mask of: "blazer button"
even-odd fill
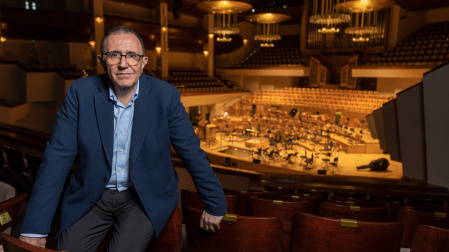
[[[90,203],[92,204],[93,203],[93,199],[91,199]]]
[[[108,177],[104,177],[104,182],[107,182],[108,181],[107,178]]]

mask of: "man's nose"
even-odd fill
[[[121,55],[120,58],[119,66],[122,67],[128,67],[128,64],[126,59],[126,55]]]

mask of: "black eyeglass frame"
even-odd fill
[[[132,65],[128,62],[128,58],[126,58],[130,55],[135,55],[139,56],[139,59],[138,59],[136,64],[135,65],[137,65],[137,63],[146,55],[142,54],[142,55],[135,53],[123,54],[125,55],[120,54],[117,52],[111,51],[113,52],[108,52],[102,53],[102,55],[107,57],[108,59],[108,56],[112,53],[116,53],[120,55],[119,62],[115,63],[118,64],[120,63],[122,57],[124,56],[126,61],[128,65]]]

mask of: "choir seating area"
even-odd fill
[[[254,93],[247,98],[250,103],[262,105],[286,105],[297,106],[314,107],[320,109],[342,110],[369,114],[374,110],[382,106],[382,104],[392,99],[392,97],[390,96],[379,95],[378,91],[358,90],[332,89],[325,89],[321,88],[317,89],[311,88],[295,88],[285,88],[282,90],[262,90]]]
[[[428,66],[439,65],[449,60],[449,37],[448,33],[449,29],[449,22],[439,22],[437,23],[430,23],[413,33],[393,48],[385,52],[379,56],[373,57],[370,61],[365,64],[368,66]]]
[[[181,93],[206,92],[224,92],[232,90],[222,83],[219,79],[214,76],[209,76],[198,68],[193,68],[185,67],[183,68],[171,68],[169,72],[169,77],[167,81],[173,85],[178,88]]]
[[[301,60],[300,45],[300,41],[298,36],[283,36],[281,41],[273,41],[274,47],[263,47],[259,46],[243,60],[237,67],[249,68],[256,67],[270,67],[277,66],[281,67],[288,66],[303,66],[304,64]]]

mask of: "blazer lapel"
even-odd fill
[[[114,126],[113,128],[114,120],[114,113],[113,102],[109,98],[109,91],[107,87],[107,78],[103,78],[103,82],[99,87],[100,92],[94,96],[94,103],[97,121],[104,152],[110,167],[112,166],[113,142]]]
[[[151,84],[147,80],[146,78],[140,78],[139,87],[140,89],[138,98],[135,100],[132,133],[130,155],[129,161],[130,169],[132,168],[135,162],[144,140],[149,123],[149,119],[151,114],[152,107],[152,103],[154,100],[152,93],[150,92],[151,88]]]

